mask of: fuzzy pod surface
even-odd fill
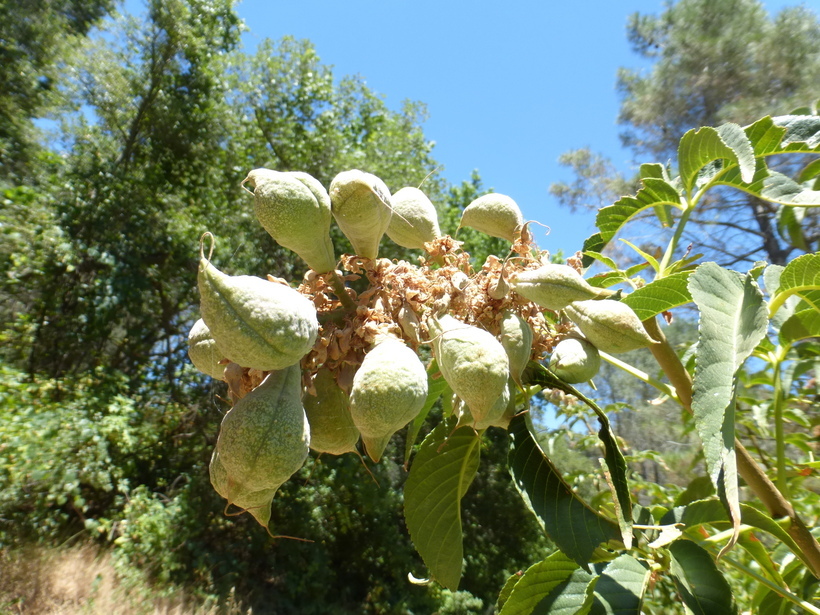
[[[563,309],[574,301],[580,301],[594,298],[600,296],[600,290],[592,286],[574,269],[568,265],[547,263],[537,269],[520,272],[512,275],[510,279],[510,286],[518,294],[544,308],[556,311]]]
[[[214,450],[209,466],[209,472],[212,485],[219,495],[226,499],[228,503],[248,512],[264,527],[268,527],[270,519],[272,502],[277,489],[250,490],[239,482],[230,478],[220,458],[218,451]]]
[[[255,213],[261,225],[279,244],[295,252],[316,272],[325,273],[334,270],[336,261],[330,234],[332,216],[329,196],[320,182],[308,174],[300,172],[281,172],[262,168],[250,171],[243,183],[247,182],[253,187]]]
[[[375,175],[358,170],[350,170],[338,174],[332,181],[329,192],[332,214],[343,233],[350,241],[356,254],[364,258],[377,259],[379,242],[389,226],[392,215],[392,208],[390,192],[384,182]]]
[[[424,249],[424,244],[441,236],[437,212],[432,202],[420,189],[412,187],[405,187],[393,194],[391,199],[393,214],[386,232],[392,241],[400,246],[412,249]]]
[[[239,497],[249,498],[250,494],[264,492],[272,499],[277,489],[301,468],[309,452],[310,429],[301,398],[301,369],[297,364],[282,370],[271,372],[258,387],[239,400],[223,419],[216,445],[219,465],[212,469],[212,482],[216,488],[226,491],[228,502],[242,506]]]
[[[523,216],[517,204],[511,197],[497,193],[489,193],[474,200],[464,209],[459,227],[469,227],[491,236],[505,239],[509,241],[514,241],[516,232],[523,226]]]
[[[331,371],[327,369],[319,369],[313,383],[317,395],[305,393],[302,399],[310,427],[310,448],[317,452],[338,455],[354,451],[360,435],[351,415],[349,397],[339,386]]]
[[[365,356],[353,379],[350,400],[351,413],[355,424],[359,430],[368,455],[375,462],[379,461],[391,437],[414,418],[425,404],[428,388],[426,370],[416,354],[399,339],[391,336],[380,340]]]
[[[443,376],[456,395],[468,405],[471,414],[477,425],[487,424],[499,408],[494,408],[507,388],[509,376],[509,360],[505,349],[497,339],[487,331],[464,323],[448,315],[428,321],[433,347],[433,352]],[[502,414],[505,406],[500,407]]]
[[[626,304],[616,300],[604,299],[602,300],[588,300],[573,302],[565,308],[566,315],[578,326],[585,338],[601,351],[612,354],[623,353],[657,343],[648,334],[634,311]]]
[[[264,371],[279,370],[299,362],[313,346],[318,334],[318,322],[315,308],[312,302],[290,287],[253,276],[229,276],[220,271],[203,257],[200,261],[198,277],[202,317],[219,349],[227,359],[242,366]]]
[[[556,345],[550,357],[548,367],[554,374],[569,384],[576,384],[589,381],[597,374],[600,368],[600,355],[596,347],[587,340],[575,338],[566,338]]]
[[[200,372],[219,380],[223,380],[225,365],[220,363],[224,357],[217,347],[209,329],[203,319],[198,319],[192,327],[188,336],[188,355],[194,365]]]
[[[529,361],[532,350],[533,332],[526,320],[513,310],[504,310],[500,324],[499,339],[508,357],[510,374],[515,383],[521,386],[521,377],[526,366]]]

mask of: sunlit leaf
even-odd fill
[[[599,210],[596,219],[596,225],[600,232],[601,239],[605,245],[629,219],[648,208],[663,205],[681,206],[680,197],[677,191],[672,185],[661,179],[652,179],[648,178],[643,180],[643,186],[635,196],[625,196],[612,205]],[[594,249],[591,245],[584,249]],[[595,250],[601,252],[600,248]]]
[[[743,129],[735,124],[728,123],[717,128],[705,127],[687,132],[680,140],[678,151],[678,161],[681,179],[687,193],[691,195],[698,174],[703,167],[716,160],[728,160],[737,165],[745,182],[750,182],[754,175],[756,166],[755,155],[752,145]]]
[[[622,302],[632,308],[641,320],[646,320],[662,312],[691,302],[692,298],[688,288],[688,280],[692,272],[684,271],[654,281],[634,291],[623,298]]]
[[[779,280],[780,284],[776,292],[772,294],[772,298],[769,313],[773,315],[788,297],[794,294],[799,294],[803,300],[809,303],[811,307],[820,311],[820,305],[817,301],[818,291],[820,291],[820,253],[801,255],[789,263],[782,271]]]
[[[412,464],[404,490],[406,523],[413,543],[436,581],[454,591],[458,588],[462,567],[463,552],[460,502],[473,480],[479,464],[479,435],[470,427],[462,427],[453,432],[456,422],[454,418],[441,422],[424,440]]]
[[[820,312],[811,309],[807,309],[796,313],[789,317],[780,327],[779,336],[780,343],[786,347],[800,341],[811,338],[820,337]]]
[[[734,450],[735,428],[735,379],[737,371],[765,335],[768,325],[768,320],[762,294],[752,278],[722,268],[713,262],[699,266],[689,279],[689,289],[700,313],[692,407],[696,425],[702,442],[707,469],[719,496],[726,507],[736,531],[740,522],[736,459]]]

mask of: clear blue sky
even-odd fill
[[[405,98],[426,102],[431,119],[424,126],[427,137],[435,142],[434,156],[443,166],[442,175],[453,184],[469,178],[473,169],[479,170],[485,185],[515,198],[527,219],[535,219],[551,227],[551,234],[537,239],[541,248],[570,254],[581,247],[583,239],[593,231],[592,216],[582,217],[559,208],[547,189],[552,182],[571,179],[569,173],[556,163],[560,153],[588,145],[612,158],[617,167],[627,171],[633,165],[628,153],[619,147],[617,117],[619,102],[615,87],[617,67],[643,68],[638,58],[630,50],[625,33],[627,18],[632,12],[657,13],[663,9],[663,0],[578,0],[571,2],[512,0],[476,0],[470,3],[423,0],[242,0],[237,10],[250,30],[243,39],[248,52],[261,40],[289,35],[312,40],[323,63],[333,65],[336,76],[358,74],[396,110]],[[764,3],[771,12],[799,2],[772,0]],[[817,10],[820,0],[804,3]]]

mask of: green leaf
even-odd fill
[[[622,554],[607,565],[595,586],[594,593],[594,603],[590,615],[639,615],[644,595],[650,576],[650,571],[646,564],[627,554]]]
[[[509,577],[500,591],[496,604],[496,612],[501,611],[509,598],[514,588],[523,576],[523,572],[519,571]]]
[[[423,424],[432,408],[438,399],[450,389],[444,378],[440,375],[437,379],[433,377],[439,370],[435,359],[433,359],[430,364],[427,370],[428,384],[428,393],[425,404],[417,416],[410,424],[408,428],[405,445],[405,470],[408,466],[413,447]]]
[[[672,578],[678,590],[679,595],[688,608],[696,615],[730,615],[738,612],[733,600],[731,587],[717,568],[709,553],[693,542],[686,540],[679,540],[670,544],[668,548],[672,556],[670,568]]]
[[[736,459],[734,450],[735,428],[735,380],[737,371],[765,335],[769,323],[761,291],[750,275],[742,276],[735,272],[723,269],[715,263],[704,263],[689,278],[689,289],[700,313],[698,340],[693,388],[692,408],[698,432],[702,441],[707,469],[721,499],[726,507],[736,532],[740,522]],[[730,548],[734,540],[724,548]]]
[[[707,499],[693,502],[685,506],[678,506],[667,512],[662,518],[660,523],[666,525],[677,523],[683,523],[687,530],[706,524],[722,527],[731,525],[724,506],[716,499]],[[746,504],[740,504],[741,522],[746,525],[760,529],[774,536],[797,556],[801,557],[802,552],[797,544],[785,529],[770,517],[761,511]],[[806,561],[807,566],[811,565]]]
[[[785,321],[780,328],[779,335],[780,344],[784,346],[789,346],[800,341],[811,338],[820,337],[820,312],[810,309],[805,309],[794,314]]]
[[[406,523],[413,543],[430,571],[432,577],[445,587],[453,591],[457,590],[461,575],[463,552],[460,502],[474,478],[479,464],[479,435],[470,427],[465,426],[452,432],[458,420],[453,417],[442,422],[425,438],[412,464],[404,490]]]
[[[626,477],[627,465],[618,445],[605,412],[592,400],[581,393],[574,387],[562,381],[553,374],[544,366],[534,362],[530,362],[524,376],[532,384],[539,384],[546,387],[558,389],[576,397],[593,410],[599,419],[600,427],[598,435],[604,446],[606,467],[608,471],[607,480],[613,492],[615,508],[623,542],[626,548],[630,548],[632,543],[632,505],[628,482]]]
[[[802,183],[807,182],[817,177],[820,177],[820,158],[817,158],[806,165],[800,172],[796,178],[796,182]]]
[[[716,492],[709,476],[698,476],[691,481],[687,487],[676,499],[674,504],[676,507],[683,506],[692,502],[710,497]]]
[[[573,573],[579,569],[577,564],[561,552],[559,551],[552,554],[544,560],[528,568],[514,586],[499,615],[529,615],[535,612],[535,607],[555,589],[568,581]]]
[[[647,178],[643,180],[643,188],[634,196],[624,196],[611,206],[600,209],[596,217],[596,225],[600,231],[601,239],[605,245],[629,219],[648,208],[660,205],[670,205],[680,208],[681,204],[680,196],[675,188],[664,180]],[[591,246],[588,248],[585,244],[585,249],[595,249]],[[594,250],[600,252],[601,248]]]
[[[681,180],[687,194],[691,196],[699,172],[707,165],[717,160],[726,160],[735,163],[741,171],[743,181],[750,182],[754,176],[756,165],[754,149],[743,129],[738,125],[729,123],[716,128],[706,127],[688,131],[680,140],[678,151],[678,159]]]
[[[654,281],[624,297],[621,301],[631,307],[642,321],[651,318],[660,313],[693,301],[688,288],[688,280],[692,271],[683,271]]]
[[[802,222],[805,216],[806,209],[801,207],[791,207],[783,205],[779,209],[777,215],[777,229],[782,239],[791,245],[803,251],[808,251],[808,247],[806,241],[803,231]]]
[[[601,263],[610,269],[617,272],[621,270],[615,261],[609,257],[597,252],[591,250],[584,252],[585,256],[588,256]]]
[[[528,413],[514,417],[510,424],[511,446],[508,463],[516,487],[546,533],[561,550],[579,565],[587,567],[594,551],[603,543],[620,540],[619,527],[593,510],[572,490],[532,436],[531,420]]]
[[[603,250],[607,243],[602,237],[601,233],[595,233],[586,239],[583,244],[582,251],[584,254],[582,261],[582,267],[586,269],[591,266],[593,262],[593,258],[585,253],[592,252],[599,253]]]
[[[580,569],[575,569],[566,580],[555,587],[536,606],[532,611],[533,615],[583,615],[589,612],[594,600],[593,592],[599,577],[595,576]]]
[[[789,263],[783,270],[780,276],[780,285],[775,293],[772,293],[772,298],[769,310],[769,314],[774,314],[777,310],[791,295],[798,294],[814,308],[820,311],[820,305],[817,301],[817,293],[811,292],[820,290],[820,253],[801,255]]]
[[[789,115],[772,118],[767,116],[745,128],[745,132],[754,148],[755,156],[766,156],[783,153],[794,152],[813,152],[820,151],[820,117],[813,116]]]
[[[631,248],[645,260],[655,271],[655,272],[659,272],[660,268],[657,259],[643,250],[639,248],[632,243],[625,239],[620,240]]]

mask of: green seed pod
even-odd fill
[[[340,388],[332,373],[326,369],[319,369],[313,383],[317,395],[305,393],[302,398],[305,410],[310,426],[310,448],[317,452],[338,455],[354,451],[359,437],[359,432],[352,420],[348,395]]]
[[[565,308],[565,313],[579,328],[588,341],[601,351],[613,354],[621,353],[652,345],[656,342],[649,335],[633,310],[627,305],[619,301],[606,299],[602,300],[589,300],[573,302]]]
[[[529,361],[532,350],[533,332],[526,320],[517,313],[511,310],[505,310],[502,315],[499,338],[501,343],[509,358],[510,374],[515,383],[521,386],[521,377],[526,366]]]
[[[350,399],[352,419],[360,432],[367,453],[374,462],[378,462],[392,435],[414,419],[425,403],[428,389],[426,370],[416,354],[396,337],[388,336],[383,338],[368,352],[353,379]]]
[[[224,357],[242,366],[265,371],[282,369],[299,362],[304,355],[311,350],[318,334],[318,322],[315,308],[311,301],[290,287],[251,276],[229,276],[221,272],[203,257],[200,262],[198,282],[201,300],[201,315]]]
[[[559,342],[555,347],[550,357],[549,368],[559,378],[570,384],[575,384],[589,381],[598,373],[600,366],[600,356],[596,347],[585,339],[568,338]]]
[[[547,263],[537,269],[515,273],[510,278],[510,285],[516,293],[544,308],[555,311],[563,309],[574,301],[580,301],[594,298],[601,295],[601,290],[591,286],[586,281],[577,271],[567,265]]]
[[[424,244],[441,236],[439,224],[435,207],[429,199],[420,189],[412,187],[405,187],[393,194],[391,199],[393,214],[386,232],[392,241],[401,246],[412,249],[424,249]]]
[[[379,242],[389,226],[392,215],[392,207],[390,193],[383,181],[374,175],[356,169],[338,174],[331,183],[330,194],[332,213],[341,230],[350,241],[357,255],[364,258],[375,259],[378,254]]]
[[[491,334],[483,329],[465,324],[447,314],[438,319],[431,319],[428,323],[433,345],[433,352],[443,376],[456,395],[466,403],[477,425],[488,424],[493,420],[494,408],[506,389],[509,376],[509,360],[501,343]],[[502,414],[505,405],[500,408]]]
[[[225,357],[218,349],[209,329],[201,318],[193,326],[189,333],[188,340],[188,351],[189,357],[196,368],[201,372],[218,380],[223,380],[225,366],[219,362]]]
[[[516,231],[523,227],[523,216],[517,204],[511,197],[496,193],[489,193],[474,200],[464,209],[459,227],[469,227],[491,236],[505,239],[509,241],[514,241]]]
[[[215,490],[231,504],[249,512],[263,527],[267,527],[269,523],[271,514],[271,504],[277,489],[267,489],[255,491],[250,491],[240,483],[230,480],[217,451],[214,450],[209,467],[211,482]]]
[[[211,467],[212,484],[232,503],[247,509],[248,495],[264,491],[269,514],[270,501],[278,488],[301,468],[309,452],[310,429],[301,400],[301,370],[297,364],[283,370],[271,372],[259,386],[244,397],[226,414],[222,422],[216,446],[218,462]]]
[[[320,182],[308,174],[299,172],[280,172],[267,169],[256,169],[251,171],[243,182],[249,182],[254,189],[255,212],[260,223],[278,243],[296,253],[317,273],[326,273],[334,270],[336,261],[330,235],[330,227],[332,216],[329,196]]]

